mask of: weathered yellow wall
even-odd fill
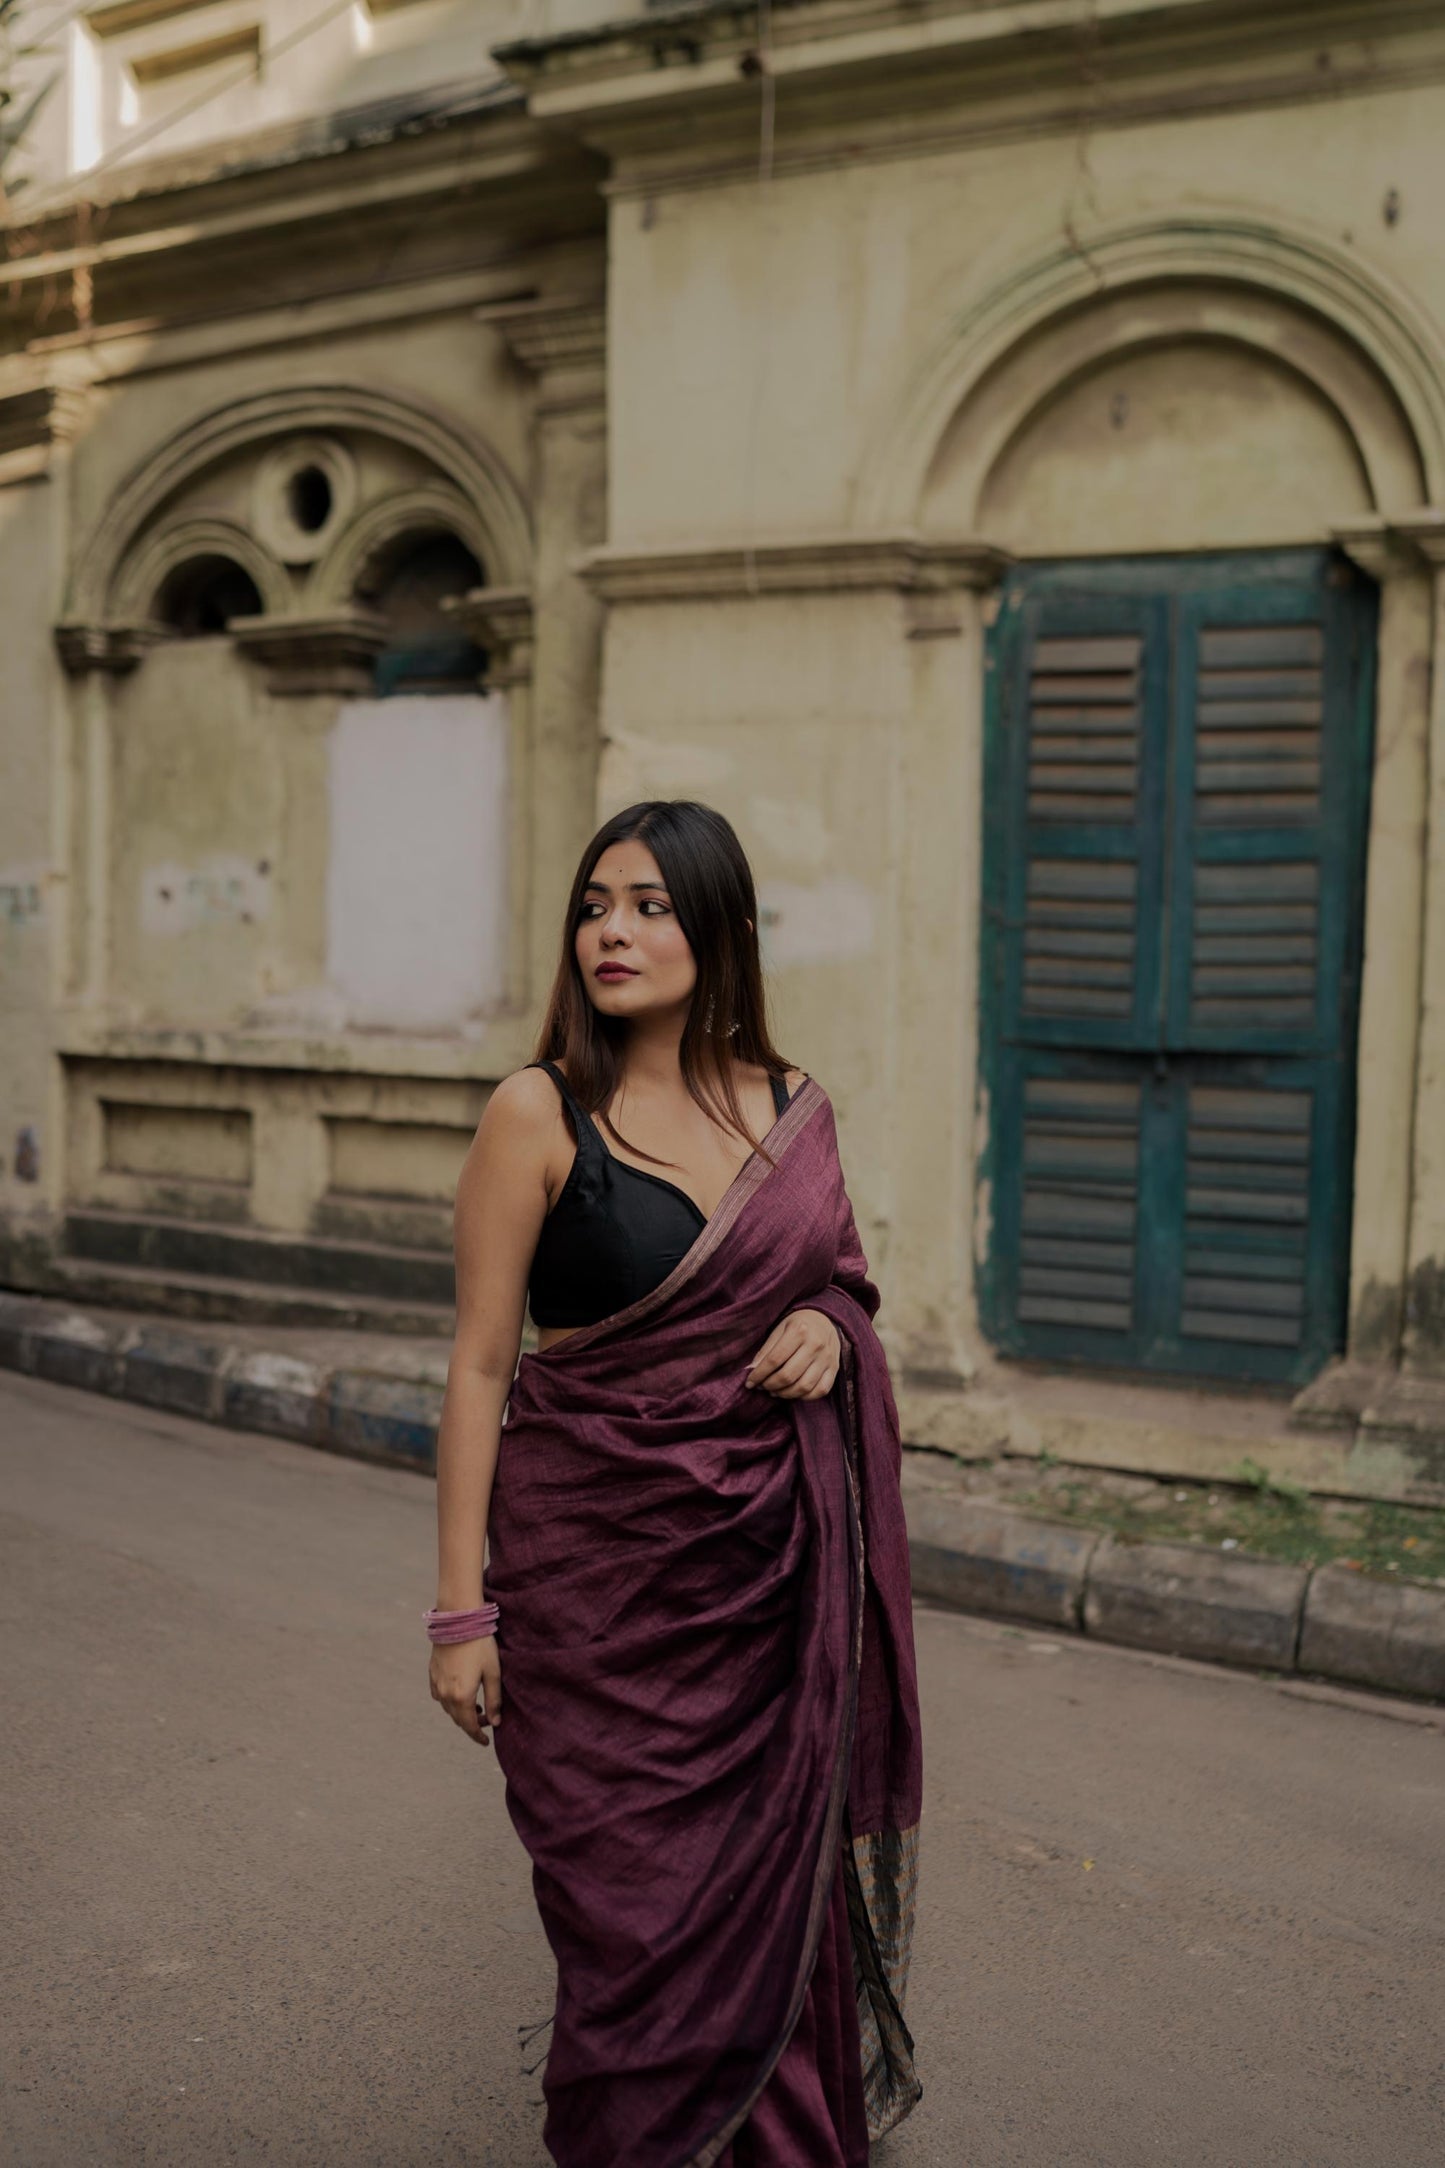
[[[0,490],[0,592],[4,608],[4,690],[0,710],[0,1213],[26,1220],[45,1214],[56,1194],[62,1160],[56,1147],[57,1077],[52,1053],[56,958],[65,940],[68,905],[60,831],[64,819],[67,772],[49,631],[61,549],[55,489],[42,479]]]
[[[271,309],[261,282],[109,343],[87,366],[75,441],[45,481],[0,489],[0,562],[26,723],[6,736],[0,866],[53,863],[46,927],[2,926],[8,1030],[0,1047],[4,1211],[71,1196],[118,1209],[235,1212],[281,1231],[358,1228],[390,1198],[392,1225],[435,1234],[449,1164],[485,1084],[525,1058],[575,851],[597,815],[640,795],[698,794],[734,817],[758,868],[780,1040],[833,1094],[865,1238],[910,1387],[939,1392],[986,1362],[971,1291],[991,1209],[973,1174],[990,1115],[976,1080],[983,665],[995,561],[907,551],[966,537],[1020,556],[1325,543],[1340,528],[1384,585],[1360,1056],[1353,1301],[1360,1352],[1394,1349],[1413,1287],[1415,1359],[1445,1351],[1445,1082],[1445,708],[1427,506],[1445,497],[1445,279],[1439,27],[1416,21],[1372,46],[1261,58],[1254,42],[1156,48],[1114,72],[1107,50],[995,85],[984,63],[851,109],[781,73],[772,179],[760,184],[755,125],[716,117],[742,78],[657,69],[638,36],[635,69],[654,116],[625,126],[622,57],[543,119],[611,157],[604,447],[599,354],[574,383],[575,329],[514,341],[487,318],[531,293],[596,292],[601,247],[548,238],[543,208],[508,254],[479,213],[470,292],[395,313],[396,294]],[[529,543],[498,581],[530,589],[536,618],[508,656],[512,863],[506,1012],[471,1031],[357,1033],[305,1009],[324,967],[328,695],[276,700],[227,640],[150,655],[130,676],[59,679],[47,642],[108,510],[186,428],[249,399],[284,402],[309,385],[385,390],[482,442],[515,494]],[[243,446],[184,487],[208,516],[249,518],[258,452]],[[179,932],[139,910],[151,868],[171,863],[202,880]],[[362,496],[418,486],[416,459],[352,432]],[[307,569],[287,571],[276,608],[312,611],[346,602]],[[426,285],[441,244],[419,216],[395,276]],[[15,1184],[13,1129],[38,1121],[46,1182]],[[834,32],[799,8],[777,30],[791,53]],[[196,1113],[164,1165],[152,1104]],[[47,1007],[51,968],[73,997],[59,1023]]]
[[[611,283],[612,548],[707,585],[697,552],[726,545],[914,530],[942,538],[973,535],[1022,557],[1327,543],[1342,526],[1419,511],[1429,498],[1428,455],[1395,387],[1445,382],[1445,267],[1433,242],[1443,107],[1433,79],[1337,101],[1211,112],[1198,76],[1168,118],[993,136],[966,148],[935,111],[935,148],[912,154],[899,127],[875,156],[780,128],[773,180],[668,181],[680,159],[638,154],[613,208]],[[744,563],[726,600],[614,601],[608,624],[603,730],[621,748],[603,770],[609,805],[638,789],[694,788],[726,807],[754,848],[765,894],[786,888],[798,859],[864,886],[837,927],[867,930],[845,967],[823,957],[777,974],[784,1038],[835,1094],[872,1254],[888,1278],[888,1319],[913,1378],[943,1382],[983,1360],[972,1295],[974,1258],[987,1246],[989,1202],[972,1181],[989,1114],[974,1104],[979,847],[979,709],[985,603],[966,603],[955,636],[910,641],[908,611],[879,596],[752,598]],[[1422,839],[1421,558],[1386,609],[1380,683],[1380,759],[1359,1076],[1361,1201],[1355,1224],[1354,1315],[1367,1354],[1403,1301],[1408,1226],[1445,1213],[1410,1197]],[[836,705],[827,759],[860,766],[865,788],[844,793],[822,776],[813,716]],[[779,849],[743,746],[767,762],[769,800],[795,804]]]

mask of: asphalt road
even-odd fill
[[[542,2168],[539,2083],[521,2069],[517,2028],[550,2010],[550,1964],[491,1756],[466,1742],[428,1701],[419,1613],[432,1596],[432,1491],[425,1479],[232,1434],[9,1376],[0,1378],[0,2157],[8,2168],[255,2162],[326,2168]],[[920,1610],[928,1769],[922,1900],[911,2011],[927,2095],[909,2125],[874,2153],[880,2168],[1272,2168],[1440,2168],[1445,2141],[1445,1713],[1230,1674]]]

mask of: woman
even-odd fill
[[[686,801],[638,804],[604,824],[578,867],[538,1062],[502,1082],[489,1102],[457,1189],[458,1327],[438,1446],[439,1580],[431,1692],[469,1737],[496,1746],[558,1973],[543,2138],[561,2168],[863,2168],[872,2137],[905,2116],[920,2093],[901,2009],[909,1957],[920,1788],[918,1722],[896,1416],[826,1093],[775,1053],[765,1021],[752,875],[732,828],[716,811]],[[516,1361],[529,1296],[539,1348]]]

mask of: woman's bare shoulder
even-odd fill
[[[556,1085],[544,1070],[534,1065],[517,1070],[496,1084],[489,1096],[483,1115],[480,1131],[500,1143],[521,1142],[529,1138],[546,1138],[559,1122],[562,1103]]]

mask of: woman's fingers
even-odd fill
[[[470,1705],[452,1711],[453,1719],[466,1734],[484,1746],[489,1745],[489,1737],[484,1727],[484,1719],[480,1707],[474,1702]]]
[[[490,1744],[485,1727],[499,1720],[501,1712],[501,1681],[499,1656],[494,1638],[489,1637],[484,1642],[437,1646],[433,1648],[430,1675],[431,1693],[455,1724],[481,1745]]]
[[[494,1639],[489,1642],[483,1664],[480,1690],[485,1722],[495,1726],[502,1718],[502,1688],[499,1656]]]
[[[754,1358],[745,1377],[746,1384],[760,1385],[789,1351],[791,1343],[788,1328],[792,1321],[786,1318],[770,1334]]]
[[[818,1359],[814,1351],[805,1347],[792,1352],[777,1364],[766,1378],[760,1378],[757,1382],[768,1390],[776,1393],[794,1386]]]
[[[780,1397],[803,1398],[823,1397],[833,1386],[841,1353],[840,1337],[831,1319],[818,1312],[803,1310],[786,1316],[764,1343],[745,1376],[745,1384],[771,1392]]]
[[[828,1362],[820,1360],[809,1365],[804,1374],[794,1383],[782,1390],[780,1396],[796,1399],[815,1399],[825,1397],[831,1389],[835,1373]]]

